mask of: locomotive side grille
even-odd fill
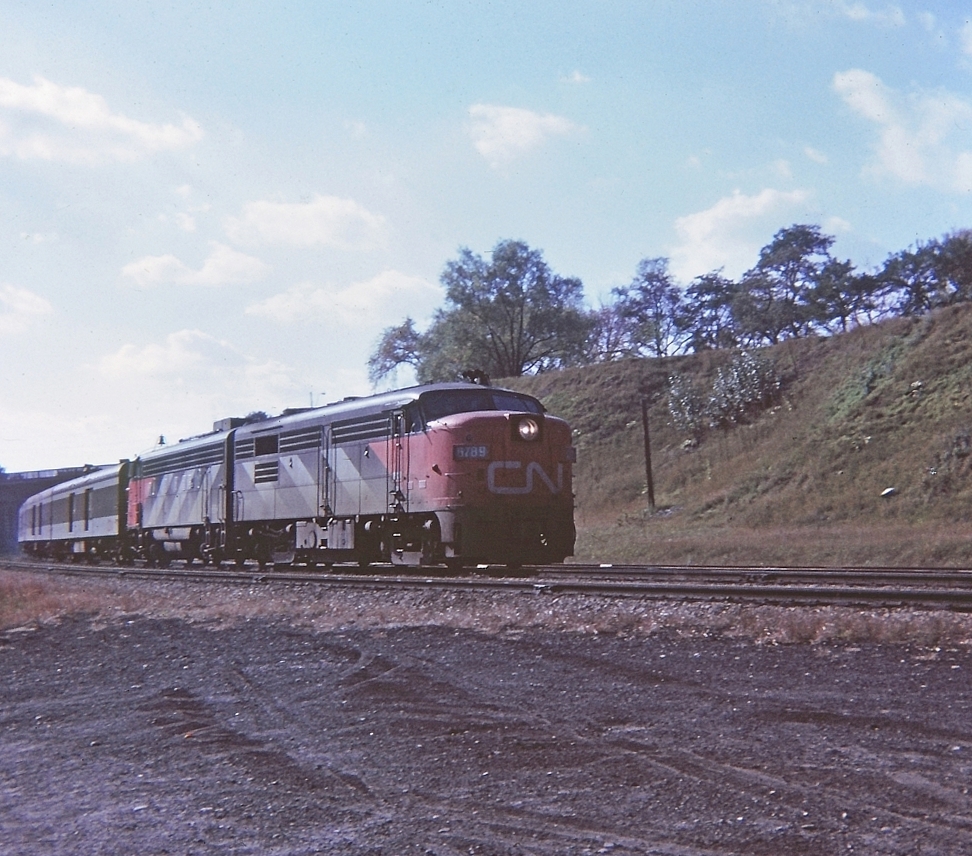
[[[236,441],[235,446],[235,455],[237,459],[253,457],[255,453],[255,446],[253,437]]]
[[[338,444],[383,438],[387,437],[390,433],[391,426],[390,417],[386,414],[380,414],[374,416],[332,423],[332,438],[334,443]]]
[[[319,448],[321,436],[320,427],[316,427],[281,433],[279,443],[279,450],[280,454]]]
[[[254,484],[277,482],[279,474],[279,461],[258,463],[255,465],[254,480]]]
[[[141,462],[141,476],[146,477],[222,463],[224,459],[224,452],[223,443],[179,452]]]

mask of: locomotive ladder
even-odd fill
[[[402,489],[403,475],[406,459],[404,447],[405,441],[405,420],[403,412],[398,411],[391,414],[389,441],[389,453],[387,457],[389,464],[389,482],[388,486],[389,502],[389,509],[398,512],[407,511],[407,494]]]

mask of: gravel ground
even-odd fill
[[[595,854],[972,853],[972,653],[961,636],[968,618],[898,620],[859,612],[856,626],[838,611],[795,613],[571,600],[540,606],[528,595],[468,601],[432,594],[379,611],[367,593],[327,598],[297,588],[269,603],[266,595],[193,587],[175,590],[132,583],[124,603],[139,614],[112,609],[9,629],[0,635],[0,849],[5,854]],[[927,628],[922,642],[851,640],[848,626]],[[814,643],[770,644],[771,625],[808,632]],[[289,607],[316,598],[317,609]],[[929,620],[939,630],[930,644]]]

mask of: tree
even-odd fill
[[[735,348],[738,344],[738,332],[732,309],[733,302],[737,286],[733,281],[723,276],[720,270],[697,277],[687,286],[682,304],[680,326],[688,335],[692,350],[696,352],[724,348]]]
[[[539,250],[533,250],[525,242],[506,240],[494,246],[489,262],[467,248],[460,248],[458,258],[447,263],[440,279],[446,289],[446,306],[437,311],[427,332],[418,334],[411,319],[385,331],[369,361],[369,374],[375,383],[400,364],[413,364],[420,382],[453,379],[466,369],[479,369],[494,377],[514,377],[582,362],[595,319],[583,307],[583,286],[579,279],[562,277],[551,271]]]
[[[924,314],[939,303],[938,295],[940,286],[938,264],[938,246],[936,241],[924,244],[918,243],[914,250],[902,250],[888,258],[880,275],[882,281],[889,294],[896,314],[910,316]]]
[[[954,303],[972,300],[972,231],[962,230],[933,243],[935,250],[935,260],[939,283],[938,303]]]
[[[936,307],[972,300],[972,232],[965,230],[938,239],[916,244],[914,249],[903,250],[888,258],[879,276],[893,303],[894,310],[900,315],[920,315]]]
[[[756,266],[744,275],[734,301],[733,312],[740,326],[743,339],[750,345],[775,344],[785,338],[809,334],[814,328],[813,292],[824,268],[833,260],[829,252],[835,238],[822,234],[819,226],[798,224],[778,231],[770,244],[762,249]]]
[[[586,363],[608,362],[636,355],[637,351],[631,347],[628,321],[623,318],[615,305],[608,305],[591,312],[591,328],[584,354]]]
[[[670,354],[679,347],[681,295],[668,270],[668,259],[661,257],[643,259],[639,262],[635,277],[629,285],[615,288],[612,293],[617,297],[615,305],[619,316],[628,323],[627,335],[630,349],[635,353],[647,353],[652,356],[661,357]]]
[[[401,325],[385,329],[368,361],[369,380],[374,385],[400,365],[409,364],[417,368],[422,338],[415,328],[413,320],[408,316]]]
[[[814,283],[809,291],[807,299],[811,309],[811,319],[826,332],[847,331],[852,321],[857,322],[861,315],[872,311],[877,307],[874,301],[876,284],[873,278],[865,276],[855,276],[852,262],[830,259],[820,269]]]

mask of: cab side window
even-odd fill
[[[417,404],[411,404],[404,407],[404,431],[408,434],[421,432],[424,428]]]

